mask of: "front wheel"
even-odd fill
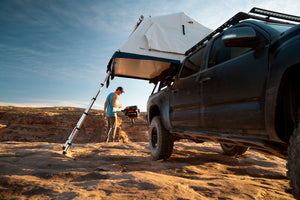
[[[161,118],[158,116],[156,116],[152,119],[149,131],[149,140],[151,152],[151,154],[154,160],[166,159],[170,157],[171,155],[173,150],[174,140],[171,134],[166,130],[161,122]]]
[[[293,137],[292,135],[290,139],[290,144],[288,148],[287,166],[288,170],[287,174],[290,180],[290,184],[293,189],[293,193],[295,198],[298,199],[300,199],[300,157],[299,159],[300,151],[300,124],[299,122],[297,129],[296,127],[293,133]]]
[[[243,146],[233,145],[222,143],[220,143],[221,147],[226,155],[232,156],[237,155],[241,155],[245,153],[248,149],[248,147]]]

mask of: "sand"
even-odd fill
[[[164,161],[154,161],[151,157],[147,136],[148,127],[144,116],[137,120],[133,126],[126,118],[120,117],[118,121],[119,131],[121,138],[119,143],[103,143],[106,122],[100,112],[96,111],[90,113],[81,130],[72,142],[71,148],[66,155],[62,155],[62,147],[81,115],[82,111],[74,108],[47,108],[41,109],[6,107],[0,107],[0,124],[6,125],[0,131],[3,131],[0,146],[0,199],[131,199],[174,199],[178,200],[189,199],[214,199],[227,200],[254,199],[258,200],[293,199],[289,182],[286,176],[286,160],[267,154],[263,154],[250,149],[243,156],[233,157],[224,155],[219,144],[206,142],[199,144],[187,141],[175,142],[173,154],[170,158]]]
[[[224,155],[218,144],[209,142],[198,144],[191,142],[176,142],[172,156],[166,161],[155,161],[151,158],[148,142],[114,143],[99,143],[73,144],[66,155],[62,155],[62,143],[5,141],[0,143],[0,199],[179,199],[267,199],[271,200],[278,199],[293,199],[286,174],[286,160],[270,155],[264,154],[251,150],[247,151],[245,155],[238,157],[231,157]]]

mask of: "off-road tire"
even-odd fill
[[[248,147],[235,145],[231,145],[223,143],[220,143],[222,149],[225,154],[231,156],[235,156],[244,154],[248,149]]]
[[[171,155],[173,150],[174,140],[171,134],[164,127],[159,116],[156,116],[152,119],[149,131],[149,140],[151,152],[151,154],[154,160],[158,160],[165,159],[169,158]]]
[[[288,148],[287,165],[288,172],[287,173],[288,178],[289,176],[290,181],[290,185],[293,189],[293,193],[295,198],[299,200],[300,200],[300,123],[299,123],[297,128],[295,128],[293,134],[290,138],[290,143]]]

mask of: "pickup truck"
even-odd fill
[[[300,17],[266,10],[257,8],[253,8],[249,13],[238,13],[186,52],[186,58],[178,65],[174,65],[159,76],[156,80],[151,81],[160,87],[155,89],[149,98],[147,105],[150,147],[152,156],[155,160],[168,159],[172,153],[174,142],[181,139],[187,139],[197,142],[211,141],[220,143],[224,153],[232,156],[244,154],[249,147],[269,152],[273,154],[287,159],[288,176],[296,199],[300,199],[300,24]]]

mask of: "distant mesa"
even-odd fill
[[[72,107],[56,107],[56,110],[62,110],[73,111],[76,109]]]

